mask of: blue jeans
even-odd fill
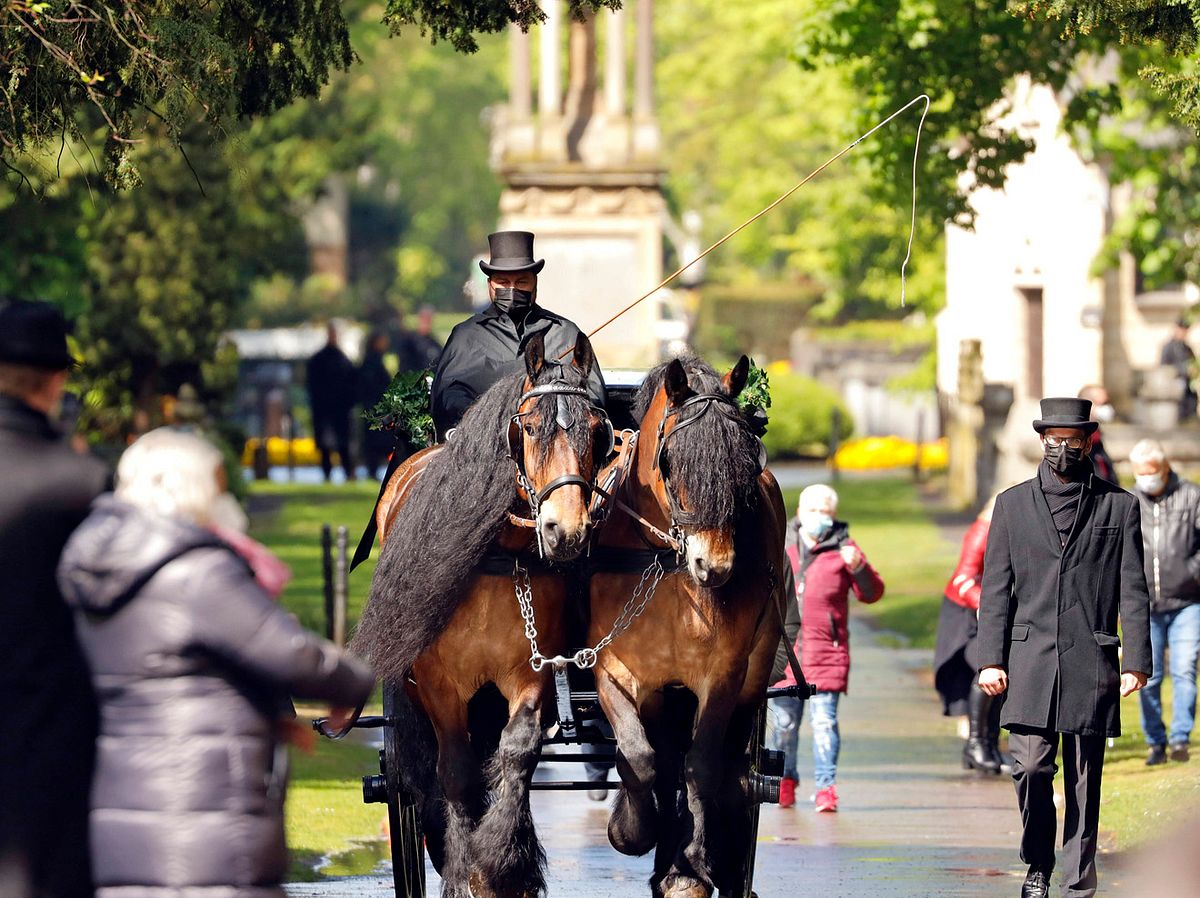
[[[819,790],[834,784],[840,747],[840,735],[837,719],[837,709],[841,693],[833,692],[818,692],[808,700],[813,734],[814,774],[815,789]],[[779,698],[769,700],[768,719],[768,747],[785,752],[784,776],[798,781],[797,758],[798,736],[802,713],[802,702],[795,698]]]
[[[1141,721],[1147,744],[1155,746],[1188,742],[1194,723],[1197,692],[1197,660],[1200,655],[1200,604],[1192,604],[1176,611],[1153,613],[1149,616],[1154,673],[1140,693]],[[1169,735],[1164,725],[1161,689],[1164,673],[1164,654],[1169,651],[1169,669],[1173,691],[1173,711]]]

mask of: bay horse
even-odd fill
[[[618,494],[639,516],[613,513],[599,534],[599,557],[653,557],[645,572],[599,563],[590,583],[590,641],[596,645],[624,619],[627,627],[600,651],[596,666],[597,692],[617,739],[617,768],[622,782],[607,827],[612,845],[624,854],[641,855],[657,847],[651,886],[654,894],[674,898],[708,898],[715,888],[733,892],[739,859],[720,849],[747,843],[750,803],[742,782],[747,772],[746,755],[755,714],[764,697],[782,626],[775,603],[784,578],[786,513],[779,487],[766,469],[762,446],[735,403],[749,372],[745,355],[723,377],[697,358],[676,359],[651,371],[634,399],[641,430]],[[631,595],[645,602],[639,617],[629,626]]]
[[[392,507],[380,510],[382,552],[353,648],[371,660],[384,681],[402,687],[408,699],[401,702],[402,777],[417,799],[431,857],[442,877],[445,898],[531,896],[544,892],[544,856],[533,825],[528,789],[539,754],[551,665],[531,665],[531,641],[525,618],[536,616],[536,648],[553,657],[565,650],[566,575],[553,565],[571,562],[586,546],[592,526],[588,507],[595,468],[612,450],[612,430],[606,414],[590,403],[586,387],[594,360],[590,343],[581,334],[569,363],[559,365],[545,358],[543,336],[535,335],[524,353],[525,373],[503,379],[474,402],[447,443],[395,472]],[[472,701],[486,685],[498,692],[506,708],[501,732],[488,716],[481,724]]]

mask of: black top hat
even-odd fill
[[[491,260],[478,262],[482,271],[489,276],[499,273],[512,273],[529,271],[536,275],[545,264],[545,260],[533,260],[533,248],[534,234],[524,231],[502,231],[488,235]]]
[[[1092,433],[1099,427],[1098,422],[1090,420],[1090,416],[1092,404],[1090,400],[1075,398],[1045,398],[1040,401],[1041,418],[1033,422],[1033,427],[1039,434],[1050,428],[1070,428],[1083,430],[1087,433]]]
[[[0,299],[0,361],[14,363],[51,370],[62,370],[70,367],[75,363],[67,348],[67,325],[60,309],[45,302]]]

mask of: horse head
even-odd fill
[[[640,476],[648,481],[675,538],[682,541],[687,568],[694,581],[703,588],[719,588],[730,579],[735,559],[735,532],[740,514],[755,500],[758,476],[765,462],[761,441],[752,433],[735,400],[747,381],[749,361],[744,354],[723,378],[698,359],[672,360],[664,369],[661,388],[648,406],[642,421],[642,437],[654,432],[654,440],[645,447],[653,461],[649,470],[639,469]]]
[[[592,524],[588,508],[595,472],[612,451],[613,429],[605,411],[592,405],[586,386],[594,361],[592,346],[584,334],[578,336],[570,363],[561,365],[545,357],[544,337],[540,333],[531,339],[525,352],[526,380],[509,427],[509,450],[517,468],[519,494],[531,505],[539,544],[546,557],[558,561],[568,561],[578,556],[588,542]]]

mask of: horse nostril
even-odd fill
[[[543,523],[542,528],[542,535],[546,544],[552,549],[557,547],[561,538],[561,530],[557,522],[551,520]]]

